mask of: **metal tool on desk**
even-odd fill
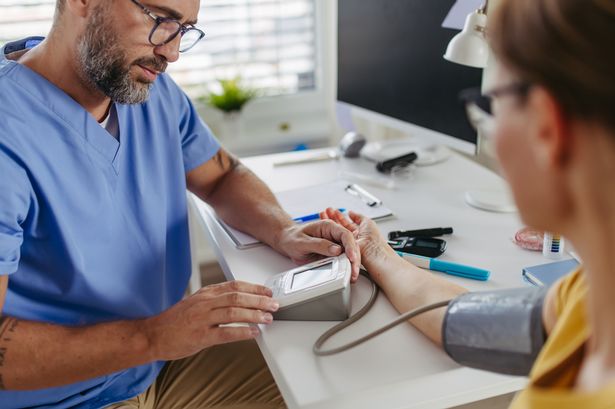
[[[340,159],[340,152],[337,150],[328,150],[330,151],[312,153],[301,157],[285,159],[273,162],[273,166],[283,166],[301,164],[317,162]]]
[[[343,156],[349,158],[357,158],[361,150],[366,145],[366,140],[364,136],[355,132],[348,132],[342,139],[337,149],[332,149],[325,152],[317,152],[310,155],[282,160],[274,162],[274,166],[282,166],[317,162],[331,160],[336,160]]]
[[[349,184],[345,187],[345,191],[350,194],[359,198],[370,207],[376,207],[381,206],[383,202],[379,199],[358,185],[356,184]]]

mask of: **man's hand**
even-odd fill
[[[291,225],[282,230],[278,240],[277,246],[278,250],[292,259],[295,263],[302,264],[315,260],[320,256],[328,256],[326,257],[338,256],[345,252],[352,265],[352,272],[351,281],[354,282],[357,280],[361,263],[361,257],[359,248],[353,235],[350,231],[330,220],[323,220],[304,224]]]
[[[369,218],[351,211],[349,213],[349,217],[344,216],[338,209],[328,208],[319,214],[322,220],[330,220],[345,228],[352,233],[360,249],[363,265],[371,272],[381,270],[378,268],[369,268],[380,265],[383,260],[388,257],[394,259],[398,258],[385,239],[380,232],[375,222]]]
[[[255,324],[268,324],[272,322],[271,312],[278,310],[278,304],[272,298],[271,290],[266,287],[238,281],[234,281],[206,287],[157,316],[144,320],[143,328],[150,342],[153,360],[175,360],[192,355],[210,346],[254,338],[260,333],[256,326],[220,326],[224,324],[242,323]]]

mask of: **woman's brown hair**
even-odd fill
[[[615,131],[615,0],[503,0],[489,22],[488,34],[493,51],[501,62],[525,81],[545,87],[559,102],[566,113],[579,119],[594,121]]]

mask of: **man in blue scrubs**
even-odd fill
[[[248,232],[299,263],[317,255],[337,255],[346,250],[357,275],[360,258],[354,239],[345,229],[324,221],[298,227],[279,206],[268,188],[220,146],[200,119],[189,99],[163,71],[203,36],[195,26],[199,8],[199,0],[59,0],[52,30],[45,40],[10,44],[11,59],[0,64],[0,367],[0,407],[90,408],[113,407],[173,408],[178,407],[280,407],[284,404],[252,340],[258,333],[256,327],[231,327],[219,325],[233,322],[268,323],[277,307],[268,288],[247,283],[231,282],[204,288],[193,296],[183,299],[191,269],[187,225],[186,188],[208,202],[227,223]]]

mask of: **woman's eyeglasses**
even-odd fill
[[[482,134],[489,137],[493,134],[495,123],[494,119],[495,105],[495,100],[503,96],[510,95],[526,96],[532,86],[529,82],[518,82],[499,87],[487,92],[482,93],[480,88],[474,88],[465,90],[460,93],[460,99],[464,102],[468,119],[471,125]]]

